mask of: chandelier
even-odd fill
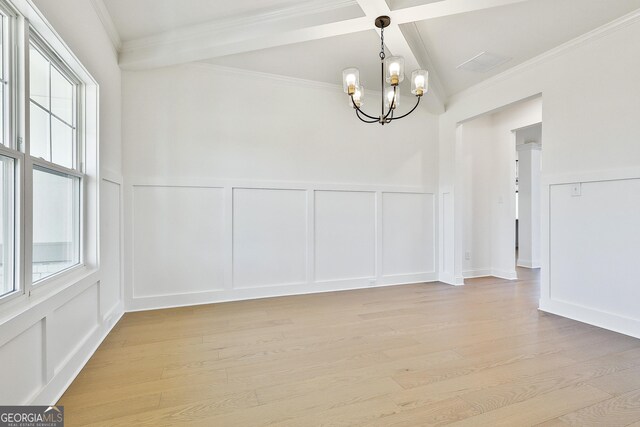
[[[375,19],[375,26],[380,28],[381,50],[379,54],[381,62],[381,114],[377,117],[364,113],[361,108],[364,100],[364,88],[360,83],[359,72],[358,68],[348,68],[343,71],[343,88],[345,93],[349,95],[349,105],[355,109],[356,115],[360,120],[366,123],[379,123],[383,125],[405,117],[412,113],[418,107],[421,98],[428,90],[428,72],[424,70],[416,70],[411,73],[411,92],[417,99],[415,106],[405,114],[394,117],[395,111],[399,104],[400,92],[398,86],[404,79],[404,58],[399,56],[386,58],[384,43],[384,29],[390,25],[391,19],[387,16],[381,16]],[[385,89],[385,81],[391,85]]]

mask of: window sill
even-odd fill
[[[56,277],[52,277],[32,288],[31,295],[23,294],[0,305],[0,328],[3,328],[6,324],[18,321],[27,316],[44,317],[46,313],[55,309],[93,284],[99,281],[99,269],[80,265],[68,270]],[[2,341],[2,334],[0,329],[0,343]],[[44,309],[38,313],[37,309]],[[34,317],[34,321],[40,320]]]

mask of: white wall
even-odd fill
[[[464,250],[463,277],[495,276],[511,279],[516,278],[515,265],[515,174],[516,140],[512,130],[537,123],[542,120],[542,98],[537,98],[532,100],[514,105],[506,109],[474,119],[462,125],[461,140],[461,147],[464,201],[462,206],[464,218],[463,244]]]
[[[492,209],[497,198],[493,168],[497,167],[493,160],[493,156],[495,138],[491,121],[491,116],[487,115],[466,123],[461,130],[464,146],[462,153],[463,159],[465,205],[464,206],[464,260],[463,274],[466,278],[492,275]]]
[[[436,277],[436,250],[435,243],[438,119],[421,108],[404,120],[385,126],[359,123],[340,87],[197,64],[123,74],[123,126],[127,213],[127,307],[136,309],[432,280]],[[370,93],[366,109],[375,111],[377,97]]]
[[[526,143],[516,145],[518,151],[519,179],[518,204],[519,215],[518,224],[518,251],[517,266],[529,268],[540,268],[541,264],[541,235],[540,225],[541,215],[541,138],[542,126],[535,126],[539,131],[539,136],[533,140],[525,139]],[[515,134],[517,139],[521,138],[521,130]]]
[[[542,309],[640,337],[640,320],[637,312],[631,313],[626,309],[629,295],[637,290],[634,265],[623,261],[626,255],[640,251],[634,228],[628,226],[637,219],[637,207],[628,207],[630,192],[626,179],[640,177],[640,124],[637,118],[640,107],[640,81],[631,70],[638,69],[640,62],[637,47],[640,42],[640,13],[636,12],[609,25],[454,97],[445,114],[440,117],[440,166],[441,194],[454,194],[455,203],[451,220],[446,218],[442,228],[452,227],[457,231],[444,235],[442,257],[450,261],[440,275],[442,279],[455,284],[462,272],[463,258],[462,237],[464,224],[461,206],[463,195],[457,191],[463,184],[461,146],[457,144],[458,123],[523,99],[543,94],[543,137],[545,145],[542,155],[543,173],[542,206],[542,292],[540,304]],[[555,187],[575,182],[603,185],[609,195],[607,202],[591,205],[589,215],[599,218],[597,230],[593,228],[569,229],[558,236],[558,221],[569,217],[572,207],[558,199],[569,195],[556,193]],[[600,233],[606,233],[611,240],[607,245],[615,244],[617,256],[603,257]],[[585,276],[600,278],[594,285],[598,292],[585,292],[583,280]],[[552,245],[560,238],[568,244],[563,251],[571,253],[562,257]],[[611,209],[618,212],[615,218],[605,216]],[[558,271],[560,264],[567,272]]]
[[[0,320],[0,404],[53,404],[85,363],[103,338],[123,313],[123,304],[121,280],[121,149],[121,115],[120,72],[114,50],[90,2],[82,0],[34,0],[42,13],[100,85],[100,236],[100,268],[95,272],[66,286],[41,291],[40,296],[31,298],[27,306],[20,308],[19,314],[8,316],[6,310]]]

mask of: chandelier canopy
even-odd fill
[[[384,42],[384,29],[390,25],[391,19],[387,16],[381,16],[375,19],[375,26],[380,28],[381,49],[379,55],[381,63],[381,114],[377,117],[367,114],[361,110],[364,100],[364,88],[360,83],[359,72],[358,68],[348,68],[343,71],[343,90],[349,97],[349,105],[355,109],[356,115],[360,120],[366,123],[379,123],[383,125],[405,117],[412,113],[418,106],[421,98],[428,90],[428,70],[416,70],[411,73],[411,93],[417,97],[416,103],[410,111],[400,116],[394,117],[395,111],[399,104],[400,92],[398,85],[403,82],[405,77],[403,57],[397,56],[386,58]],[[385,88],[385,82],[391,85]]]

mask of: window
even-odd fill
[[[14,277],[15,269],[14,271],[15,214],[14,203],[15,175],[14,159],[0,155],[0,190],[1,194],[0,227],[0,242],[1,246],[0,251],[0,297],[14,292],[16,288]]]
[[[80,179],[74,176],[70,176],[35,166],[33,173],[33,258],[32,274],[34,283],[51,275],[78,264],[80,260],[80,247],[79,243],[80,229]]]
[[[29,2],[15,2],[0,0],[0,303],[11,300],[25,301],[34,293],[48,292],[59,284],[70,283],[95,272],[98,264],[98,182],[96,178],[98,167],[97,137],[98,119],[98,87],[96,82],[60,38]]]
[[[76,104],[75,99],[76,85],[46,57],[36,45],[32,42],[30,46],[30,105],[31,155],[67,168],[76,168],[76,137],[75,116]]]
[[[78,85],[72,74],[37,37],[32,36],[29,49],[30,153],[34,165],[32,172],[33,194],[33,209],[32,282],[36,283],[52,275],[81,263],[80,233],[81,213],[81,187],[82,175],[78,167],[77,97]]]
[[[20,157],[20,153],[10,144],[9,131],[10,114],[9,107],[9,89],[10,85],[8,61],[10,51],[9,24],[9,14],[0,7],[0,148],[0,277],[0,297],[14,293],[17,289],[17,284],[15,278],[15,240],[16,236],[15,205],[16,162]]]

